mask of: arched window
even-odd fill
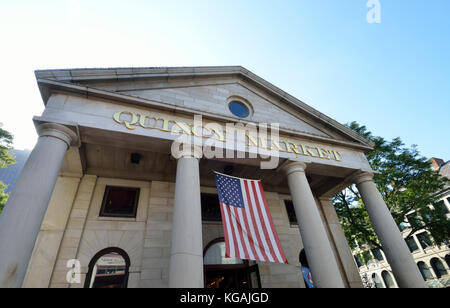
[[[225,255],[225,242],[221,240],[210,244],[206,251],[205,250],[204,259],[204,265],[221,265],[240,264],[244,264],[244,261],[240,259],[232,258],[226,258]]]
[[[382,277],[382,278],[387,288],[395,288],[395,284],[393,279],[391,275],[388,271],[384,271],[381,273]]]
[[[433,258],[430,263],[438,279],[439,278],[440,278],[447,275],[447,271],[444,266],[442,262],[437,258]]]
[[[445,260],[446,262],[448,267],[450,268],[450,254],[448,254],[445,256]]]
[[[425,281],[426,280],[434,279],[434,278],[431,272],[428,267],[424,262],[421,261],[417,263],[419,269]]]
[[[112,247],[101,250],[94,256],[89,264],[89,270],[86,278],[84,288],[126,288],[128,283],[128,279],[130,263],[130,259],[125,251],[120,248]]]
[[[259,274],[258,264],[250,265],[249,261],[235,258],[225,258],[225,243],[223,238],[218,238],[207,245],[204,250],[204,264],[205,288],[259,288],[261,285]]]
[[[375,284],[376,288],[383,288],[383,285],[379,277],[376,273],[373,273],[372,275],[372,279]]]

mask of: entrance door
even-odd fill
[[[226,265],[224,266],[205,266],[204,272],[205,278],[205,288],[231,288],[238,289],[261,288],[258,265],[248,266],[234,266]]]
[[[250,266],[248,261],[244,260],[225,257],[225,244],[221,238],[210,243],[205,250],[204,257],[204,276],[205,288],[232,288],[236,289],[259,288],[261,287],[258,265],[254,265]]]

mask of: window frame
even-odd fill
[[[127,253],[123,249],[116,247],[110,247],[103,249],[95,254],[92,258],[89,264],[88,268],[88,272],[85,279],[84,288],[90,288],[90,284],[94,268],[98,260],[103,256],[109,253],[116,253],[120,255],[125,261],[125,272],[123,280],[123,288],[128,288],[129,273],[129,269],[131,265],[131,261],[130,258]]]
[[[433,242],[431,238],[427,232],[422,232],[417,234],[416,235],[417,239],[419,243],[419,244],[423,250],[429,249],[433,247]],[[426,236],[429,241],[430,245],[429,245],[425,247],[424,246],[422,242],[422,238],[420,238],[424,236]]]
[[[99,217],[104,217],[125,218],[136,218],[137,214],[137,210],[139,202],[140,192],[140,188],[138,187],[130,187],[111,185],[106,185],[100,209]],[[108,194],[111,189],[121,189],[129,191],[134,191],[137,193],[136,194],[133,206],[133,210],[131,214],[117,214],[105,213],[106,203],[107,198]]]

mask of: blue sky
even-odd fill
[[[0,1],[0,89],[2,94],[0,120],[15,136],[16,148],[32,148],[37,140],[31,117],[42,113],[43,107],[33,73],[35,69],[93,67],[237,65],[243,66],[318,110],[342,123],[355,120],[367,126],[374,134],[390,139],[400,136],[408,146],[417,144],[422,154],[450,160],[449,124],[450,104],[450,0],[381,0],[381,24],[369,24],[365,18],[369,10],[366,6],[367,0],[228,1],[111,1]]]

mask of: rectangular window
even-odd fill
[[[289,220],[290,224],[292,225],[296,225],[298,224],[296,216],[294,207],[293,202],[292,200],[284,200],[285,205]]]
[[[449,213],[449,211],[444,202],[444,200],[441,200],[434,204],[434,209],[440,213],[440,214],[445,215]]]
[[[100,212],[100,216],[105,217],[124,217],[131,218],[136,217],[137,207],[139,196],[140,189],[138,188],[117,187],[113,186],[106,186],[105,192]]]
[[[419,242],[423,249],[424,249],[428,248],[432,246],[432,244],[431,240],[429,236],[426,232],[424,232],[417,235],[417,240],[418,238]]]
[[[368,264],[371,259],[372,261],[372,257],[369,251],[364,251],[362,254],[362,256],[364,264]]]
[[[417,213],[411,213],[413,214],[406,215],[406,217],[408,221],[412,228],[413,227],[417,227],[421,224],[418,216]]]
[[[372,250],[372,252],[376,260],[381,261],[385,260],[384,259],[380,249],[378,248],[376,248]]]
[[[360,255],[358,254],[359,255],[354,255],[354,258],[358,267],[361,267],[362,265]]]
[[[415,240],[412,236],[411,238],[410,238],[406,240],[405,240],[408,247],[410,251],[410,252],[414,252],[418,250],[419,250],[419,249]]]
[[[202,193],[201,196],[201,200],[202,220],[205,221],[221,221],[221,211],[218,196],[217,194],[206,194]]]

